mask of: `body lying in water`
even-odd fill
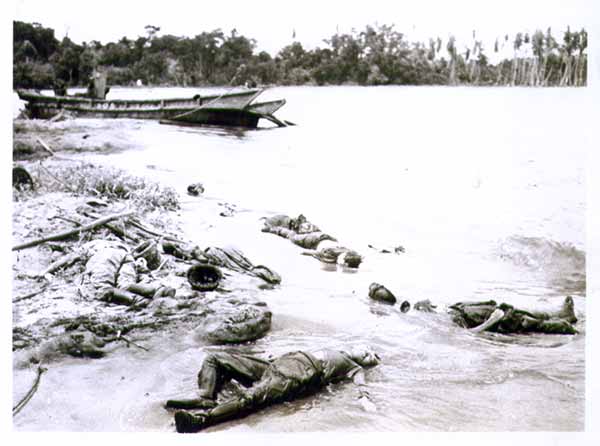
[[[304,215],[300,214],[297,218],[292,218],[286,215],[277,215],[263,220],[264,225],[261,232],[272,233],[290,240],[295,244],[311,251],[306,251],[302,254],[313,257],[327,264],[336,264],[351,268],[358,268],[362,261],[362,256],[357,252],[351,249],[338,245],[337,239],[323,232],[315,225],[306,219]]]
[[[575,316],[573,300],[571,296],[567,296],[560,308],[554,311],[526,311],[505,303],[497,304],[494,300],[479,302],[460,302],[450,306],[449,311],[454,323],[475,332],[489,331],[508,334],[515,333],[578,334],[573,324],[577,322],[577,317]],[[415,310],[431,312],[436,309],[429,300],[417,302],[414,306]]]
[[[178,411],[174,414],[177,432],[195,432],[219,423],[243,417],[271,405],[291,400],[317,392],[330,383],[351,379],[358,386],[360,399],[368,399],[368,394],[365,389],[364,367],[375,366],[380,360],[369,348],[358,348],[349,352],[333,350],[323,350],[311,353],[302,351],[288,353],[270,361],[249,355],[230,353],[211,354],[206,357],[198,375],[199,397],[191,400],[169,400],[166,404],[166,408],[179,409],[209,409],[194,415],[185,411]],[[224,383],[234,379],[248,388],[239,395],[221,404],[216,403],[217,394]]]

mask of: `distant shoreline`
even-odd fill
[[[94,69],[107,73],[109,85],[195,86],[240,85],[386,85],[581,86],[587,85],[587,33],[585,29],[572,31],[568,28],[562,36],[554,36],[550,28],[499,37],[491,48],[486,46],[473,34],[472,42],[458,44],[453,36],[443,40],[439,37],[432,37],[426,42],[411,42],[391,25],[367,25],[363,30],[336,34],[327,39],[324,46],[308,50],[297,40],[283,48],[274,56],[264,51],[256,52],[256,40],[238,34],[234,29],[229,35],[220,30],[203,32],[192,38],[159,35],[160,27],[146,26],[146,35],[135,39],[122,38],[117,42],[101,43],[97,41],[78,44],[66,37],[59,41],[55,38],[53,29],[37,24],[14,22],[13,88],[44,88],[85,86]]]

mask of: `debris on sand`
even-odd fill
[[[65,356],[95,358],[114,353],[121,345],[148,349],[146,341],[155,333],[170,327],[194,331],[199,338],[211,343],[236,343],[256,339],[267,333],[271,322],[271,312],[253,297],[263,282],[278,284],[282,279],[266,266],[255,265],[236,248],[198,247],[181,236],[175,211],[179,207],[178,196],[174,191],[118,170],[51,156],[40,161],[22,161],[35,187],[13,190],[13,348],[16,367],[56,361]],[[196,275],[188,282],[188,272],[195,265],[204,271],[219,271],[218,276]],[[210,287],[191,286],[207,277],[215,283]]]

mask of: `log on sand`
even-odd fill
[[[128,211],[126,212],[109,215],[94,221],[86,225],[38,239],[23,243],[12,247],[12,251],[16,251],[32,247],[50,241],[62,240],[71,236],[79,234],[79,233],[91,230],[106,223],[114,220],[132,215],[134,211]]]

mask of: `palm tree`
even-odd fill
[[[450,36],[446,48],[450,57],[450,64],[449,85],[456,85],[456,56],[457,56],[455,44],[455,40],[454,36]]]
[[[576,70],[577,80],[577,85],[582,86],[586,85],[587,81],[587,57],[583,54],[587,47],[587,33],[583,27],[579,33],[578,51],[579,53],[577,60],[578,69]]]
[[[532,50],[535,57],[536,63],[535,62],[536,68],[534,72],[532,69],[532,85],[538,86],[542,85],[545,75],[544,71],[545,69],[545,63],[542,63],[542,59],[544,58],[544,33],[540,30],[536,30],[531,39]]]

